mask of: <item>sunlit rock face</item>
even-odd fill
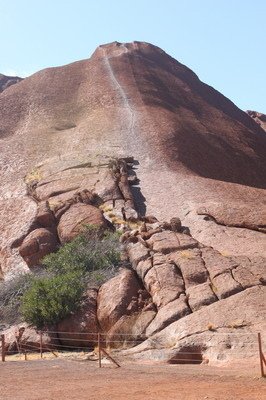
[[[123,44],[115,42],[97,48],[91,58],[56,68],[48,68],[6,88],[0,95],[1,179],[0,209],[1,241],[0,259],[2,274],[7,275],[28,270],[28,266],[18,250],[31,231],[47,227],[36,223],[36,217],[43,202],[47,202],[52,213],[60,205],[64,212],[65,203],[70,201],[71,205],[67,212],[71,215],[78,207],[85,211],[85,206],[76,205],[74,199],[77,193],[86,190],[100,197],[101,202],[110,201],[123,217],[127,214],[134,217],[134,207],[141,215],[152,214],[162,221],[178,215],[195,239],[228,255],[265,255],[264,230],[266,224],[264,204],[266,142],[265,132],[250,116],[240,110],[228,99],[211,87],[201,82],[194,72],[151,44],[136,42]],[[137,173],[138,181],[133,182],[131,199],[122,170],[119,182],[110,177],[108,164],[113,158],[121,159],[133,156],[132,170]],[[49,228],[58,243],[58,226],[63,215],[60,211],[54,226]],[[94,207],[100,204],[89,204]]]
[[[105,334],[108,345],[130,347],[126,356],[171,361],[181,358],[185,352],[199,354],[199,360],[229,360],[258,350],[253,343],[254,332],[262,331],[265,320],[265,233],[266,139],[263,114],[243,112],[216,90],[201,82],[194,72],[151,44],[136,42],[123,44],[116,42],[97,47],[91,58],[60,67],[43,70],[23,80],[0,76],[0,169],[1,173],[0,214],[1,243],[0,248],[0,279],[8,279],[21,272],[28,272],[40,264],[43,257],[78,235],[85,224],[93,224],[103,229],[120,230],[127,268],[122,268],[117,275],[98,288],[87,288],[80,309],[59,323],[56,329],[67,333],[59,337],[60,343],[68,344],[77,339],[78,346],[94,345],[97,332]],[[26,330],[23,341],[36,343],[30,336]]]

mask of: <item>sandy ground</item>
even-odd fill
[[[64,358],[53,359],[18,361],[0,363],[0,400],[7,400],[108,400],[162,400],[198,400],[202,399],[215,400],[233,400],[237,399],[246,400],[262,400],[266,398],[266,379],[259,377],[259,367],[213,367],[206,365],[144,365],[123,363],[121,369],[104,363],[102,369],[98,368],[97,362]]]

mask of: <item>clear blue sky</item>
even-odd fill
[[[92,0],[0,0],[0,72],[5,74],[25,76],[49,66],[57,66],[81,59],[88,58],[98,45],[113,41],[127,42],[137,40],[150,42],[162,48],[172,56],[192,69],[205,82],[213,86],[237,104],[241,109],[253,109],[266,113],[266,0]]]

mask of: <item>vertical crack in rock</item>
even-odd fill
[[[243,291],[244,289],[242,285],[235,277],[233,273],[233,270],[237,268],[238,266],[237,264],[237,266],[230,270],[231,276],[234,281],[242,288]]]
[[[178,298],[183,294],[184,294],[184,301],[186,304],[191,313],[193,312],[193,311],[190,306],[188,300],[189,300],[186,292],[186,285],[184,277],[182,271],[180,267],[176,262],[172,261],[171,261],[182,278],[184,287],[184,293],[181,293],[178,297]]]
[[[206,264],[204,258],[202,257],[202,253],[201,249],[199,249],[200,253],[200,256],[203,263],[205,267],[207,275],[208,275],[208,277],[210,284],[210,288],[217,301],[219,300],[218,297],[213,289],[213,285],[210,275],[208,268],[207,269]]]

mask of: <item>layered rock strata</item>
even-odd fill
[[[29,268],[39,265],[43,257],[51,252],[56,251],[60,245],[70,241],[83,231],[85,225],[93,225],[106,229],[137,220],[138,214],[135,209],[133,196],[130,187],[137,182],[136,175],[133,168],[134,164],[134,159],[130,157],[125,159],[97,159],[91,162],[76,164],[76,160],[52,160],[37,167],[24,178],[27,186],[27,195],[34,202],[36,210],[26,233],[14,240],[11,246],[13,250],[17,249]],[[9,272],[7,266],[2,265],[2,272]],[[16,272],[20,272],[17,266]]]

